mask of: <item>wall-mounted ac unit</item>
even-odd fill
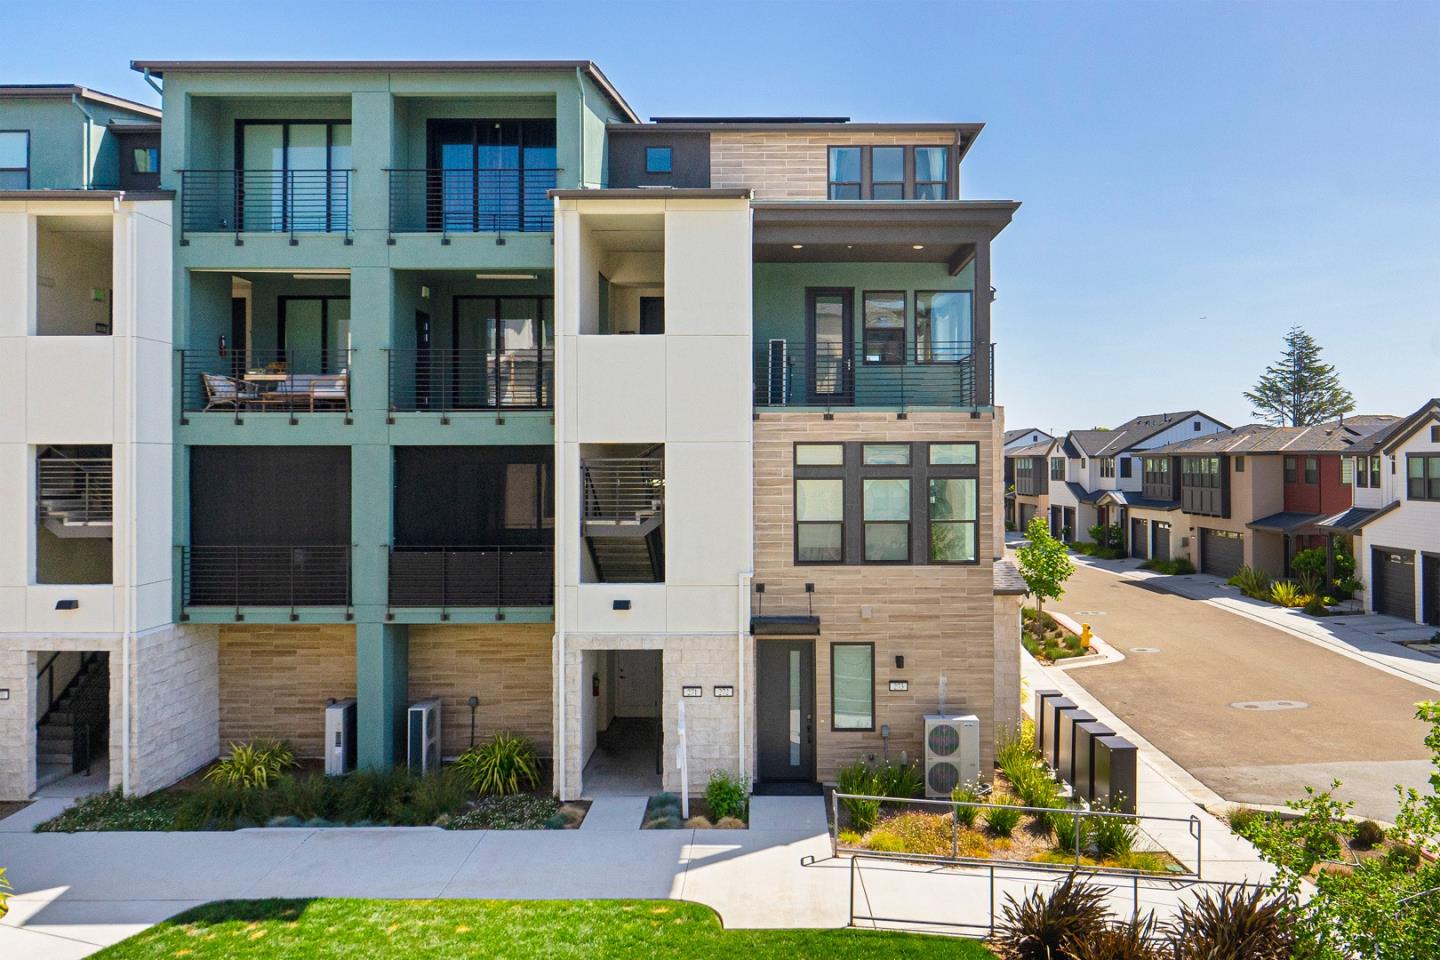
[[[407,760],[409,771],[417,774],[439,770],[441,761],[440,718],[440,701],[436,699],[427,699],[411,705],[407,715]]]
[[[925,751],[925,785],[927,797],[949,798],[953,789],[962,784],[979,782],[980,726],[978,717],[974,715],[927,715],[924,719]]]
[[[324,757],[326,776],[340,776],[352,771],[356,765],[356,720],[357,710],[355,698],[346,698],[327,705],[325,711],[324,734],[325,753]]]

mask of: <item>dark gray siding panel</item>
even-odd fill
[[[666,186],[692,188],[708,188],[710,184],[710,135],[706,132],[659,130],[640,133],[610,134],[608,141],[609,172],[607,185],[611,188],[628,188],[644,186]],[[668,174],[646,173],[646,146],[667,147],[672,148],[672,172]]]

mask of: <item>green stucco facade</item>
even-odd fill
[[[0,131],[27,131],[29,135],[29,189],[116,189],[119,183],[120,148],[116,137],[108,127],[109,122],[133,123],[153,120],[149,115],[84,98],[72,98],[69,94],[52,96],[7,98],[0,88]]]

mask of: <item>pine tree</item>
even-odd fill
[[[1285,336],[1286,349],[1279,360],[1269,366],[1251,391],[1242,394],[1253,406],[1257,416],[1278,426],[1310,426],[1355,410],[1354,397],[1342,385],[1334,366],[1320,361],[1321,347],[1299,326],[1291,328]]]

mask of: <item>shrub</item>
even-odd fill
[[[1060,799],[1060,788],[1050,775],[1047,768],[1037,762],[1028,767],[1018,771],[1019,777],[1009,777],[1013,788],[1025,806],[1047,808],[1059,805]]]
[[[1319,617],[1328,615],[1329,611],[1326,605],[1324,596],[1318,593],[1314,593],[1307,598],[1302,608],[1306,614]]]
[[[307,821],[316,819],[337,820],[341,796],[346,781],[339,777],[313,776],[282,776],[273,789],[275,809]]]
[[[694,829],[709,829],[713,826],[707,817],[697,814],[684,821],[683,827]]]
[[[1290,960],[1295,942],[1293,918],[1294,901],[1286,895],[1269,896],[1262,890],[1227,886],[1217,893],[1206,891],[1192,901],[1182,902],[1175,920],[1169,926],[1169,935],[1177,960],[1208,960],[1233,957],[1248,960]]]
[[[953,809],[953,816],[958,823],[967,828],[973,827],[980,808],[972,805],[980,801],[981,797],[976,785],[968,784],[963,784],[953,789],[951,795],[951,799],[956,805]]]
[[[1377,846],[1384,842],[1386,835],[1385,829],[1372,820],[1365,820],[1356,826],[1354,837],[1355,844],[1363,848],[1369,849]]]
[[[1322,595],[1322,589],[1325,585],[1323,576],[1310,573],[1299,574],[1295,579],[1296,585],[1303,597]]]
[[[502,796],[486,796],[477,800],[471,810],[450,820],[447,828],[455,830],[478,829],[537,829],[550,828],[549,823],[561,813],[561,804],[552,797],[527,794]],[[673,822],[676,827],[679,822],[677,817]]]
[[[745,819],[748,805],[748,788],[746,779],[742,777],[737,779],[729,775],[726,771],[718,769],[712,772],[704,792],[704,798],[711,816],[717,820],[726,818]]]
[[[905,852],[905,841],[894,833],[885,829],[877,829],[870,832],[865,840],[865,844],[868,849],[879,852]]]
[[[842,794],[873,796],[880,796],[880,790],[870,766],[861,760],[840,768],[837,772],[837,791]],[[863,833],[870,830],[878,817],[880,804],[879,800],[858,799],[854,796],[842,797],[841,802],[847,813],[854,829]]]
[[[459,768],[468,780],[470,788],[483,795],[504,795],[517,794],[528,788],[537,788],[540,783],[540,769],[538,757],[531,740],[501,731],[496,733],[485,744],[467,749],[457,760],[455,766]]]
[[[407,825],[432,825],[443,816],[454,815],[463,809],[468,799],[468,786],[464,773],[452,767],[445,767],[440,770],[418,777],[408,777],[408,790],[404,790],[399,807],[392,814],[393,821]]]
[[[1039,753],[1035,746],[1035,722],[1027,717],[1022,719],[1018,728],[999,738],[996,750],[997,764],[1003,772],[1008,766],[1024,762],[1033,762],[1039,759]]]
[[[985,809],[983,815],[984,822],[989,831],[999,837],[1011,837],[1023,817],[1022,811],[1013,806],[1004,805],[1012,803],[1013,799],[1007,796],[993,798],[993,802],[997,805]]]
[[[1159,926],[1152,912],[1143,918],[1137,917],[1129,921],[1106,924],[1092,934],[1089,939],[1074,943],[1069,947],[1069,957],[1073,960],[1170,960],[1171,952],[1160,941]]]
[[[859,847],[863,845],[864,839],[862,835],[852,830],[840,830],[837,835],[838,844],[844,847]]]
[[[365,822],[369,823],[386,822],[400,811],[408,794],[410,774],[402,769],[363,769],[347,775],[342,782],[336,810],[336,819],[348,823]]]
[[[1336,580],[1332,588],[1337,600],[1348,600],[1363,589],[1363,582],[1352,576],[1345,576]]]
[[[918,763],[885,762],[874,767],[875,779],[879,794],[889,798],[908,799],[919,797],[923,794],[924,782]]]
[[[228,756],[221,759],[204,774],[204,779],[219,785],[243,788],[266,789],[286,770],[298,766],[293,751],[286,742],[273,740],[258,740],[248,743],[230,743]]]
[[[872,836],[883,833],[896,837],[900,842],[899,850],[907,853],[950,857],[954,849],[955,832],[951,822],[944,816],[932,813],[918,812],[905,812],[886,819],[881,827],[872,832]]]
[[[1252,840],[1257,832],[1268,818],[1267,814],[1262,811],[1244,807],[1235,807],[1226,814],[1227,822],[1232,832],[1246,839]]]
[[[1101,816],[1087,818],[1090,834],[1097,852],[1102,858],[1114,859],[1129,855],[1139,835],[1134,822],[1126,818],[1117,816]]]
[[[6,868],[0,868],[0,919],[4,918],[8,912],[8,901],[11,896],[12,886],[6,877]]]
[[[748,826],[745,821],[737,818],[725,817],[727,818],[721,818],[715,823],[715,827],[719,829],[744,829]]]
[[[1419,865],[1422,859],[1421,853],[1417,847],[1406,844],[1397,844],[1386,851],[1384,858],[1389,865],[1402,872],[1414,871]]]
[[[1106,924],[1105,894],[1101,889],[1070,874],[1046,895],[1037,889],[1018,901],[1008,894],[995,941],[1002,955],[1017,960],[1060,960],[1071,957],[1073,945],[1094,941]]]
[[[1262,570],[1246,565],[1241,567],[1228,579],[1227,583],[1238,588],[1244,595],[1255,599],[1268,600],[1272,589],[1272,579],[1269,574]]]
[[[1083,852],[1093,844],[1094,818],[1085,817],[1080,812],[1063,812],[1058,811],[1048,814],[1048,822],[1055,835],[1055,844],[1058,851],[1071,856]]]
[[[1322,548],[1316,547],[1299,551],[1291,558],[1291,569],[1299,579],[1310,575],[1318,580],[1323,579],[1326,569],[1326,551]]]
[[[1300,589],[1293,581],[1283,580],[1273,584],[1270,597],[1273,602],[1283,607],[1292,608],[1301,606],[1303,601]]]
[[[266,791],[260,787],[233,785],[221,782],[208,782],[183,796],[176,813],[175,826],[182,830],[228,830],[265,824],[271,815],[271,801]]]
[[[133,831],[162,831],[174,829],[175,812],[173,799],[164,794],[154,794],[144,797],[125,797],[118,789],[112,792],[96,794],[81,798],[59,815],[36,826],[36,832],[80,832],[118,830]]]

